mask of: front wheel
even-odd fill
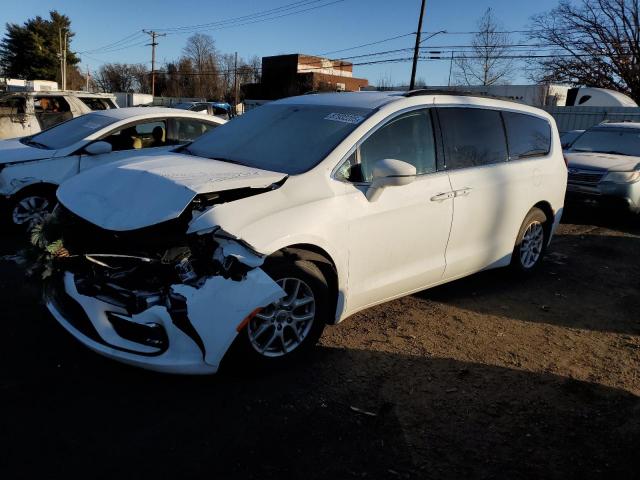
[[[44,192],[30,192],[16,196],[10,205],[9,214],[9,222],[15,228],[24,230],[28,229],[36,223],[40,221],[48,214],[52,212],[56,204],[55,196]]]
[[[274,303],[265,307],[249,321],[246,327],[239,334],[230,352],[231,362],[252,367],[266,367],[289,363],[308,352],[314,347],[321,335],[325,325],[332,314],[329,310],[329,291],[326,279],[318,267],[311,262],[283,256],[267,259],[262,269],[285,291],[286,296]]]
[[[533,208],[527,215],[520,229],[512,255],[511,266],[517,273],[527,274],[536,270],[539,266],[545,253],[548,242],[548,230],[547,225],[549,220],[543,211],[537,208]]]

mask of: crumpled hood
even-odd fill
[[[44,159],[53,157],[56,152],[55,150],[51,150],[41,149],[22,144],[18,139],[10,139],[8,140],[0,140],[0,165],[10,163],[14,163]]]
[[[262,170],[255,168],[183,154],[170,153],[165,155],[144,157],[94,168],[74,177],[62,184],[57,193],[58,199],[65,207],[86,220],[102,228],[115,231],[127,231],[154,225],[178,217],[198,194],[217,192],[240,188],[264,188],[283,179],[286,174]]]
[[[591,152],[566,152],[565,155],[568,161],[569,168],[574,168],[598,170],[621,171],[632,171],[636,166],[640,164],[640,157],[611,154]]]

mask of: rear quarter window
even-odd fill
[[[539,156],[545,156],[550,152],[551,144],[551,127],[548,121],[541,118],[525,114],[510,112],[503,112],[503,116],[508,140],[510,159],[514,160]]]

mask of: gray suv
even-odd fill
[[[623,122],[621,123],[603,123],[589,129],[574,141],[565,154],[568,164],[568,186],[567,191],[570,198],[591,200],[601,203],[619,205],[634,213],[640,213],[640,122]]]

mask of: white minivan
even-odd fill
[[[67,181],[58,190],[60,205],[54,217],[64,230],[63,245],[73,255],[60,261],[46,301],[51,314],[77,339],[100,354],[141,367],[173,373],[211,373],[217,370],[223,358],[268,365],[293,359],[316,343],[325,325],[337,323],[362,309],[487,269],[510,266],[523,274],[537,269],[561,216],[568,175],[554,119],[543,111],[513,102],[425,91],[403,92],[373,92],[307,95],[273,102],[252,110],[179,150],[92,169]]]

